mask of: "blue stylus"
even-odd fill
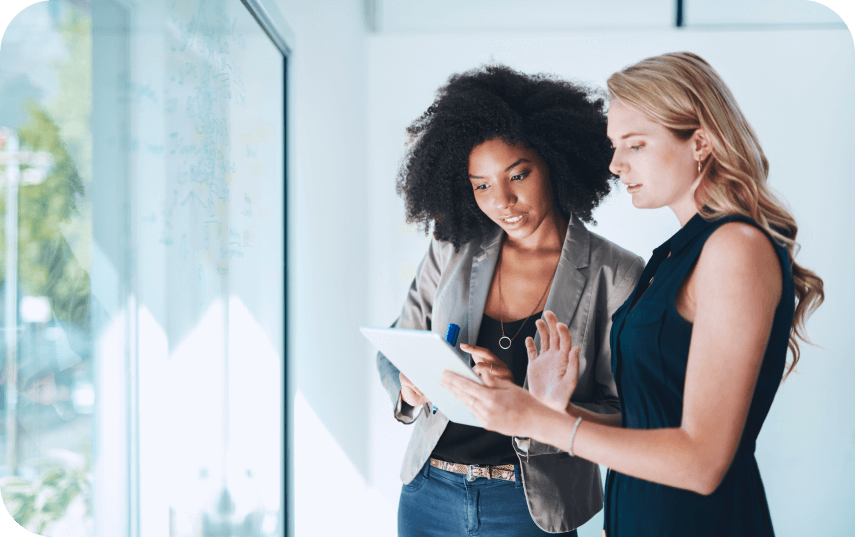
[[[460,330],[459,326],[453,323],[450,323],[447,330],[446,337],[446,341],[453,347],[455,347]],[[438,408],[434,405],[432,408],[432,413],[435,414]]]
[[[459,326],[453,323],[450,323],[447,332],[446,336],[446,340],[452,347],[456,346],[457,338],[459,334],[460,328]]]

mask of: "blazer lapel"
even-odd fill
[[[551,288],[544,309],[552,311],[561,323],[571,324],[587,281],[586,269],[589,265],[590,253],[590,233],[575,216],[571,216],[561,254]],[[481,252],[473,258],[470,280],[468,311],[468,343],[475,346],[480,328],[501,245],[502,230],[498,228],[495,233],[485,238],[480,245]],[[535,346],[540,349],[540,336],[535,334]],[[562,285],[555,284],[562,281]]]
[[[550,291],[543,311],[550,310],[556,315],[559,322],[563,322],[572,328],[572,322],[587,281],[586,269],[589,265],[590,253],[590,233],[575,216],[571,216],[561,254]],[[540,349],[540,333],[536,333],[534,340],[536,348]],[[527,388],[527,379],[523,386]]]
[[[475,346],[483,316],[489,291],[496,266],[501,245],[502,229],[497,227],[495,233],[485,238],[480,245],[481,251],[473,258],[470,278],[468,312],[468,344]],[[470,357],[470,367],[474,363]]]

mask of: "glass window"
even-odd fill
[[[285,63],[283,55],[240,0],[157,1],[129,4],[110,0],[60,1],[38,3],[17,16],[6,33],[0,58],[0,204],[2,214],[0,312],[4,340],[0,345],[0,486],[8,511],[26,529],[44,535],[79,536],[141,534],[198,537],[237,535],[264,537],[283,534],[284,268],[284,144]]]
[[[90,535],[91,529],[93,411],[96,395],[94,390],[91,313],[94,306],[91,290],[92,168],[92,138],[89,126],[91,103],[91,19],[87,13],[63,1],[33,5],[18,16],[8,28],[0,56],[0,209],[4,225],[0,246],[2,285],[0,292],[3,337],[0,352],[0,484],[7,509],[24,527],[40,534]]]

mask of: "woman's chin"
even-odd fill
[[[656,208],[647,201],[642,197],[637,195],[633,195],[632,200],[632,204],[635,208],[644,209]]]

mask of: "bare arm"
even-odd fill
[[[610,414],[602,414],[590,411],[573,404],[571,404],[568,411],[571,416],[582,417],[584,421],[600,424],[609,427],[620,427],[622,419],[620,413]]]
[[[573,447],[573,453],[628,475],[709,495],[715,490],[727,471],[738,447],[770,333],[775,309],[781,297],[782,281],[780,265],[772,245],[762,232],[747,224],[731,223],[723,226],[708,239],[697,265],[694,291],[697,307],[686,373],[682,424],[679,428],[651,430],[612,429],[590,421],[579,426]],[[549,436],[548,443],[568,444],[573,417],[553,417],[542,422],[537,435]],[[555,430],[550,430],[547,423],[555,423]],[[557,421],[565,424],[557,428]]]
[[[726,474],[739,444],[770,333],[775,309],[781,297],[782,281],[780,266],[772,245],[762,232],[747,224],[730,223],[722,226],[707,240],[697,265],[694,291],[697,307],[689,353],[684,393],[683,420],[679,428],[644,430],[615,428],[583,419],[573,442],[574,454],[631,476],[704,494],[712,494]],[[549,407],[515,386],[492,381],[483,387],[447,373],[444,380],[463,401],[473,401],[472,410],[487,428],[507,434],[531,437],[567,450],[576,416]]]

